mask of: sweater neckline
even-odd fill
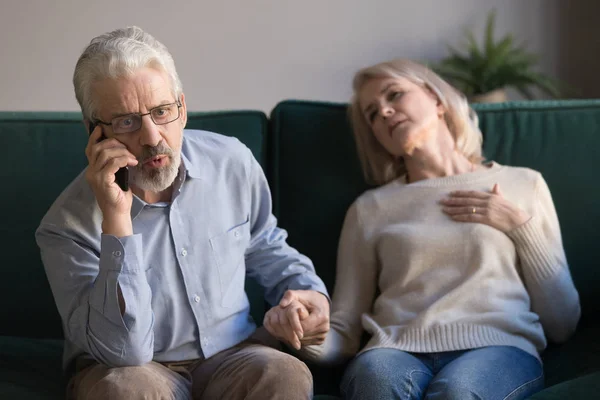
[[[445,187],[477,182],[484,179],[488,179],[502,170],[505,167],[493,161],[481,164],[486,168],[479,168],[474,171],[471,171],[460,174],[442,177],[431,178],[417,181],[411,183],[407,183],[407,174],[402,175],[397,182],[403,186],[410,187]]]

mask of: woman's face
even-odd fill
[[[431,91],[404,78],[375,78],[366,82],[360,90],[358,94],[360,108],[365,119],[371,128],[377,140],[393,156],[400,157],[406,155],[410,156],[416,148],[422,148],[434,135],[439,123],[445,123],[443,119],[444,110],[437,98]]]

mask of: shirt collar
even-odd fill
[[[198,166],[199,165],[194,165],[185,154],[182,146],[181,157],[182,164],[185,169],[186,177],[189,177],[194,179],[199,178],[199,179],[203,179],[205,178],[202,172]]]
[[[146,203],[140,199],[140,198],[135,195],[133,195],[133,199],[130,214],[132,221],[137,217],[144,207]]]

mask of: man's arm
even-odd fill
[[[246,253],[246,265],[248,275],[256,279],[265,289],[265,298],[272,305],[278,304],[287,290],[311,290],[319,292],[329,299],[326,287],[321,279],[316,275],[314,267],[310,259],[288,245],[286,241],[287,235],[286,231],[277,227],[277,222],[272,213],[272,207],[271,196],[267,181],[259,164],[248,150],[249,164],[250,208],[251,238],[250,245]]]
[[[66,338],[101,363],[113,367],[145,364],[153,359],[153,315],[151,307],[151,292],[144,273],[141,235],[135,235],[119,239],[110,235],[102,235],[100,254],[70,232],[61,231],[51,224],[42,224],[36,233],[36,237],[49,282],[62,320]],[[119,291],[122,296],[123,303],[119,305]]]
[[[265,297],[268,303],[274,306],[265,317],[265,327],[275,336],[296,348],[305,343],[321,343],[321,337],[329,330],[329,296],[323,281],[316,275],[314,267],[310,259],[288,245],[286,241],[287,233],[278,227],[276,219],[272,214],[271,196],[267,181],[261,167],[248,150],[251,236],[250,246],[246,253],[247,274],[256,279],[265,289]],[[285,293],[291,299],[296,299],[299,295],[305,303],[283,299]],[[299,315],[301,308],[306,315]]]
[[[64,327],[66,337],[78,347],[93,356],[98,362],[111,366],[141,365],[153,359],[153,317],[151,305],[151,291],[145,276],[141,235],[134,235],[130,213],[133,198],[131,191],[122,191],[115,181],[115,174],[119,168],[136,165],[138,161],[123,144],[114,139],[99,140],[102,134],[101,127],[96,127],[89,137],[86,153],[89,164],[85,176],[102,214],[102,233],[99,247],[97,241],[99,219],[94,217],[89,201],[75,201],[53,207],[36,232],[36,237],[49,281]]]

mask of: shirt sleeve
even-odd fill
[[[120,238],[110,235],[102,235],[100,253],[74,232],[43,222],[36,232],[36,238],[49,282],[62,320],[65,336],[78,347],[101,363],[111,367],[141,365],[153,359],[153,316],[151,306],[151,291],[146,279],[144,269],[141,234]],[[119,289],[121,291],[125,305],[124,314],[121,313],[118,298]]]
[[[526,286],[530,295],[532,310],[538,314],[542,325],[549,339],[555,342],[562,342],[568,339],[575,330],[581,315],[579,296],[572,280],[563,246],[558,218],[548,186],[540,173],[536,182],[533,214],[531,219],[507,234],[515,244]]]
[[[374,249],[368,240],[368,236],[359,214],[358,204],[356,201],[347,212],[340,238],[338,250],[336,278],[332,302],[331,329],[322,345],[304,346],[299,352],[299,356],[309,361],[325,364],[340,364],[356,355],[359,349],[363,332],[362,319],[363,314],[370,312],[375,298],[377,283],[377,262]]]
[[[312,290],[322,293],[329,299],[327,290],[323,282],[317,275],[311,260],[287,244],[287,232],[277,227],[277,221],[272,212],[271,194],[262,169],[250,151],[247,149],[249,160],[250,222],[251,236],[249,248],[246,252],[246,262],[247,274],[255,279],[259,284],[265,288],[265,299],[272,305],[276,305],[283,296],[286,290]]]

